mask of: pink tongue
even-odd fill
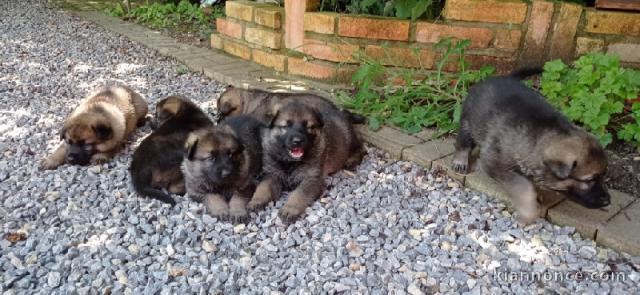
[[[296,148],[292,148],[291,150],[291,154],[296,157],[298,157],[303,155],[303,149],[298,147]]]

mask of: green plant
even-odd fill
[[[322,0],[320,6],[320,11],[325,11],[346,12],[356,14],[366,14],[382,16],[393,16],[399,18],[415,20],[422,17],[432,19],[438,16],[442,6],[441,1],[435,0],[387,0],[383,1],[373,0]]]
[[[377,129],[383,124],[391,124],[399,127],[409,133],[416,133],[427,127],[435,126],[438,130],[436,137],[451,133],[458,128],[461,110],[462,100],[466,96],[469,86],[493,73],[494,69],[490,67],[485,67],[478,71],[468,70],[468,64],[464,59],[465,48],[470,45],[468,40],[462,40],[454,43],[451,39],[443,39],[435,46],[442,51],[442,57],[436,64],[436,71],[429,71],[421,67],[414,69],[398,67],[385,67],[377,60],[361,54],[357,58],[362,64],[351,80],[356,88],[352,94],[343,92],[338,94],[339,102],[346,107],[367,116],[369,126],[373,129]],[[445,73],[444,69],[449,66],[457,66],[458,72],[454,73]],[[415,48],[414,52],[421,65],[419,49]]]
[[[571,120],[581,125],[598,137],[603,145],[607,145],[613,141],[613,136],[616,132],[619,139],[640,144],[640,103],[637,99],[640,92],[640,71],[620,67],[620,62],[618,56],[592,53],[580,57],[571,68],[559,60],[550,61],[545,64],[540,86],[543,94]]]
[[[178,1],[169,1],[165,3],[156,2],[150,3],[148,1],[144,4],[132,9],[127,12],[122,4],[118,3],[105,11],[109,15],[121,17],[129,17],[134,19],[138,22],[144,23],[154,28],[172,27],[179,24],[208,25],[215,17],[219,17],[222,13],[218,5],[213,8],[213,12],[210,16],[204,13],[200,6],[187,0],[182,0]]]

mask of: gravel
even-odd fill
[[[182,197],[175,208],[132,194],[126,169],[133,147],[150,131],[147,126],[137,131],[125,149],[111,163],[92,167],[63,166],[54,171],[38,172],[36,163],[55,146],[60,122],[89,90],[106,81],[125,81],[152,103],[172,93],[184,93],[209,110],[223,87],[198,73],[178,74],[179,64],[84,20],[53,9],[37,1],[1,1],[0,6],[0,106],[0,294],[36,293],[49,294],[76,293],[159,294],[214,293],[334,293],[338,292],[383,294],[391,291],[413,294],[460,292],[473,294],[538,292],[559,293],[638,293],[640,258],[595,246],[593,241],[583,239],[571,228],[556,226],[543,221],[521,229],[504,206],[479,193],[464,190],[450,179],[407,162],[397,162],[378,150],[370,148],[368,157],[355,173],[341,172],[330,178],[328,194],[313,204],[302,219],[287,227],[276,217],[283,200],[255,215],[244,225],[225,224],[205,214],[203,206]],[[566,274],[617,273],[624,275],[624,280],[610,281],[574,280],[510,280],[501,272]]]

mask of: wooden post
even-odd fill
[[[285,23],[284,30],[285,44],[286,48],[301,52],[304,38],[304,13],[307,11],[312,11],[317,9],[321,0],[285,0]]]

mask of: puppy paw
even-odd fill
[[[229,220],[234,223],[245,223],[247,222],[249,218],[247,210],[243,208],[231,208],[229,212]]]
[[[51,170],[55,169],[60,165],[56,162],[51,160],[52,159],[45,158],[40,162],[39,167],[40,170]]]
[[[459,174],[468,174],[468,164],[457,161],[454,158],[452,166],[453,171]]]
[[[278,214],[279,216],[284,222],[289,223],[295,222],[304,212],[304,208],[300,208],[286,204],[280,209],[280,210]]]
[[[101,165],[106,163],[110,161],[111,158],[108,155],[104,154],[94,154],[91,159],[91,163],[97,165]]]
[[[254,199],[252,199],[252,200],[248,202],[246,207],[248,211],[252,212],[256,212],[261,210],[267,206],[268,202],[259,201]]]

